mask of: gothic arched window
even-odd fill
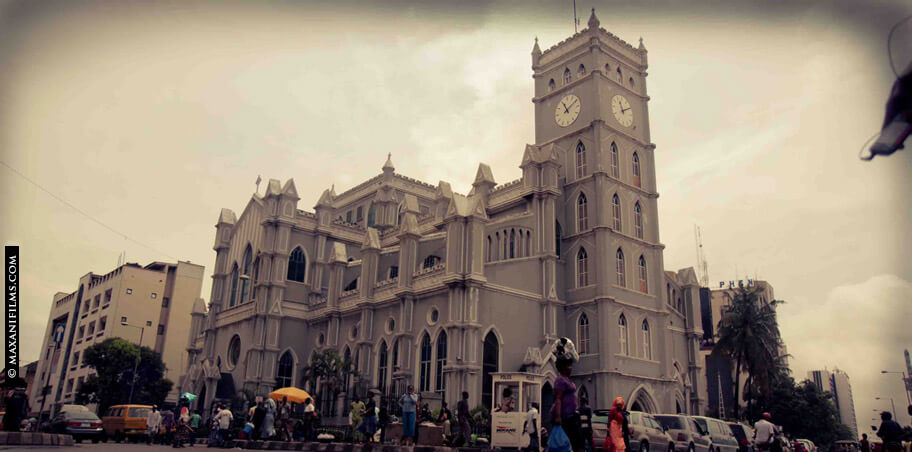
[[[443,330],[439,333],[436,345],[436,367],[435,390],[441,394],[445,393],[446,383],[444,372],[444,367],[446,366],[447,358],[447,335],[446,330]]]
[[[623,76],[622,71],[620,66],[618,66],[616,70],[617,76],[617,81],[620,82],[622,81]]]
[[[613,217],[614,229],[619,232],[622,230],[621,213],[621,207],[619,197],[617,194],[614,194],[612,200],[612,209]]]
[[[482,402],[489,410],[491,407],[493,379],[491,374],[499,371],[499,342],[493,331],[489,331],[484,340],[483,347],[482,380]]]
[[[244,255],[241,279],[241,297],[239,303],[244,303],[250,300],[250,285],[252,273],[252,251],[250,246],[248,245]]]
[[[275,379],[276,383],[276,389],[292,386],[293,376],[294,361],[290,351],[285,351],[279,360]]]
[[[431,354],[432,350],[430,339],[428,334],[424,332],[420,345],[419,379],[419,391],[424,392],[430,391]]]
[[[582,64],[580,64],[578,68],[578,76],[581,77],[585,76],[586,74],[586,69],[584,65]]]
[[[616,267],[617,285],[622,287],[626,287],[625,264],[625,260],[624,256],[623,251],[619,248],[616,253]]]
[[[388,348],[386,342],[382,340],[380,347],[378,358],[378,387],[382,393],[386,394],[387,390],[386,386],[387,384],[387,376],[389,371],[388,352]]]
[[[288,280],[299,282],[305,282],[306,266],[306,257],[301,247],[296,247],[292,252],[289,257],[287,276]]]
[[[639,258],[639,291],[646,293],[648,292],[647,277],[647,270],[645,258],[641,255]]]
[[[640,187],[641,186],[640,169],[640,161],[637,153],[634,152],[632,161],[632,165],[633,181],[635,186]]]
[[[612,176],[615,178],[619,178],[619,161],[618,148],[615,142],[612,142],[610,146],[611,158],[611,164]]]
[[[577,287],[584,287],[589,285],[588,278],[588,271],[587,254],[584,248],[580,248],[578,252],[577,259]]]
[[[643,224],[642,209],[640,203],[636,201],[634,208],[635,229],[636,237],[641,239],[644,237]]]
[[[511,229],[509,239],[509,258],[512,258],[511,259],[516,257],[516,234],[515,229]]]
[[[555,253],[560,260],[561,251],[562,231],[561,226],[559,222],[555,221]]]
[[[589,320],[587,315],[584,313],[580,315],[578,322],[578,327],[577,336],[579,347],[579,354],[583,355],[591,353],[590,348]]]
[[[626,317],[622,313],[619,319],[618,323],[619,329],[619,345],[620,353],[624,355],[629,355],[629,346]]]
[[[488,235],[487,240],[487,246],[486,261],[489,262],[494,260],[493,255],[493,244],[492,237]]]
[[[569,84],[572,80],[572,76],[571,72],[567,67],[564,72],[563,76],[564,84]]]
[[[636,86],[635,85],[634,79],[631,76],[629,79],[629,85],[632,87]]]
[[[374,205],[371,205],[368,210],[367,224],[369,227],[374,226],[375,222],[376,213],[376,209]]]
[[[643,353],[643,357],[648,360],[652,360],[651,335],[648,321],[644,320],[642,324],[642,333]]]
[[[230,278],[231,288],[230,298],[229,303],[229,307],[232,307],[236,305],[237,297],[238,282],[239,278],[237,264],[234,263]]]
[[[553,78],[549,80],[548,87],[549,92],[553,92],[556,88],[556,84]]]
[[[588,218],[587,199],[585,195],[581,193],[578,198],[577,209],[577,220],[578,232],[582,232],[588,229]]]
[[[583,143],[579,142],[576,148],[576,174],[577,178],[581,178],[585,176],[586,172],[586,151],[585,147]]]

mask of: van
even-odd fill
[[[720,420],[712,418],[700,416],[692,416],[692,418],[711,439],[710,452],[739,452],[739,444],[731,429],[728,424]]]
[[[147,435],[146,420],[153,409],[151,405],[116,405],[109,408],[102,418],[105,440],[109,438],[113,439],[117,442],[121,442],[125,439],[134,441],[143,438]]]

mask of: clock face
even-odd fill
[[[558,125],[562,127],[566,127],[573,123],[579,115],[581,108],[580,99],[575,95],[570,94],[563,97],[557,106],[555,112],[555,120]]]
[[[634,119],[631,105],[625,97],[621,95],[615,95],[612,99],[611,104],[613,113],[617,121],[622,125],[629,128],[633,123]]]

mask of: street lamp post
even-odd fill
[[[895,409],[895,405],[892,397],[890,398],[889,399],[891,404],[892,412],[893,416],[898,416]],[[880,401],[884,401],[888,398],[875,397],[875,400]]]
[[[882,370],[880,374],[898,374],[902,375],[903,387],[905,393],[907,397],[907,402],[912,406],[912,394],[907,388],[907,383],[910,379],[904,371],[892,371]]]
[[[144,331],[144,327],[141,326],[131,325],[125,321],[121,321],[121,325],[135,328],[139,328],[141,330],[138,354],[134,366],[131,385],[128,401],[128,404],[132,404],[132,399],[134,391],[137,378],[138,365],[140,361],[141,355],[141,349]]]

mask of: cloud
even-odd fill
[[[894,275],[877,275],[859,283],[842,285],[831,289],[819,303],[801,300],[783,305],[779,312],[781,330],[792,359],[792,369],[797,380],[805,379],[808,370],[837,367],[849,374],[855,405],[857,421],[860,426],[869,425],[874,409],[889,409],[889,404],[875,401],[875,397],[894,398],[901,422],[908,424],[909,417],[905,412],[906,399],[899,376],[894,374],[881,375],[881,370],[898,371],[906,369],[902,349],[912,347],[912,329],[908,326],[912,315],[912,283]]]

